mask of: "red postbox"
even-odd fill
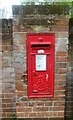
[[[55,38],[54,33],[27,33],[27,59],[28,75],[28,95],[30,98],[35,97],[53,97],[54,93],[54,45],[55,41],[54,43]]]

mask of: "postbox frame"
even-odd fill
[[[54,95],[54,61],[55,47],[55,34],[53,33],[27,33],[26,37],[27,39],[26,44],[27,58],[27,67],[28,81],[28,97],[31,98],[42,98],[53,97]],[[30,46],[35,45],[34,46],[34,48],[31,48],[34,50],[35,47],[35,51],[37,48],[36,49],[37,44],[39,44],[39,46],[41,46],[41,41],[40,44],[38,43],[40,42],[33,41],[35,42],[31,42],[31,45],[29,45],[29,40],[30,42],[29,37],[29,36],[34,37],[32,36],[37,36],[41,38],[40,36],[46,36],[44,37],[48,36],[52,37],[52,40],[54,42],[50,42],[51,40],[49,42],[48,40],[48,45],[49,43],[52,48],[52,52],[51,50],[52,53],[50,54],[54,54],[52,55],[52,59],[51,64],[52,68],[51,71],[52,69],[51,74],[51,78],[52,82],[50,83],[52,83],[51,87],[52,91],[51,94],[47,94],[45,93],[41,94],[40,92],[40,94],[32,93],[32,89],[31,91],[32,87],[31,72],[30,73],[31,69],[31,60],[29,60],[29,56],[31,55],[29,55],[31,51],[30,48]],[[45,53],[47,54],[40,53],[39,55],[43,54],[41,55],[47,55],[48,54],[49,56],[50,53]],[[42,44],[44,44],[42,46],[47,44],[46,43],[45,40]],[[46,63],[46,68],[47,66],[47,61]],[[45,46],[44,51],[46,48]],[[39,53],[35,54],[38,55],[38,54]]]

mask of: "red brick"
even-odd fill
[[[2,69],[3,65],[2,61],[0,61],[0,69]]]
[[[43,118],[45,116],[45,112],[37,112],[37,116]]]
[[[66,68],[63,68],[59,69],[59,74],[66,74],[67,70]]]
[[[36,111],[48,111],[49,108],[47,107],[34,107],[33,110]]]
[[[8,93],[4,95],[4,98],[9,98],[7,99],[12,98],[14,97],[14,93],[10,93],[9,95]]]
[[[32,118],[37,116],[37,114],[33,112],[31,112],[30,114],[29,112],[29,117],[33,117]]]
[[[55,64],[56,68],[60,69],[58,68],[66,68],[67,64],[66,62],[62,63],[64,62],[58,62]]]
[[[55,90],[59,91],[60,90],[65,90],[65,87],[63,86],[55,86]]]
[[[23,91],[18,91],[17,93],[16,91],[16,96],[21,97],[23,97],[24,96],[26,91],[25,92]]]
[[[53,116],[56,117],[58,116],[58,112],[53,112]]]
[[[20,32],[20,26],[19,25],[15,25],[14,27],[13,25],[13,32]]]
[[[19,82],[16,82],[16,89],[19,91],[24,91],[24,88],[23,83]]]
[[[7,105],[3,103],[2,106],[2,108],[6,108],[7,106]]]
[[[29,115],[29,113],[27,112],[18,112],[17,114],[17,118],[27,118]]]
[[[14,112],[15,111],[15,107],[14,109],[12,108],[5,108],[4,107],[3,112]]]
[[[3,51],[3,56],[5,57],[9,57],[10,56],[11,58],[12,51]]]
[[[56,90],[55,95],[56,97],[57,95],[60,99],[61,96],[61,98],[65,96],[65,91]]]
[[[67,62],[67,57],[59,57],[59,62]]]
[[[67,52],[63,51],[59,51],[61,52],[57,52],[56,55],[59,56],[67,56]]]
[[[16,74],[15,72],[15,79],[17,80],[21,80],[21,78],[22,74]],[[14,68],[15,68],[15,67],[14,66]]]
[[[24,102],[26,101],[22,102],[17,102],[16,105],[17,106],[22,108],[24,106],[28,106],[28,102]]]
[[[45,104],[45,106],[52,106],[52,102],[48,101],[46,101]]]
[[[62,74],[61,76],[61,74],[57,75],[59,74],[55,75],[55,79],[60,81],[61,80],[65,81],[66,79],[66,75]]]
[[[17,106],[12,104],[14,103],[12,103],[8,104],[7,102],[7,106],[8,108],[15,107]]]
[[[25,45],[26,43],[26,33],[24,32],[19,32],[21,33],[17,32],[15,33],[14,33],[13,37],[14,35],[14,42],[19,41],[20,45]]]
[[[60,112],[58,112],[58,116],[60,117],[64,117],[64,112],[62,111]]]
[[[2,102],[5,103],[13,103],[15,101],[12,99],[2,99]]]
[[[23,115],[23,117],[26,117],[26,119],[29,115],[28,111],[27,113],[26,111]]]
[[[6,112],[3,112],[2,114],[2,118],[6,118],[7,117]]]
[[[62,106],[63,107],[59,106],[61,107],[51,107],[51,111],[64,111],[64,107]]]
[[[0,52],[2,52],[2,45],[0,43]]]
[[[65,106],[65,102],[63,101],[59,101],[61,102],[54,102],[54,106]]]
[[[32,108],[27,107],[29,108],[25,108],[25,106],[22,107],[24,108],[16,108],[17,110],[17,112],[31,112],[32,110]]]
[[[46,111],[45,114],[46,117],[52,117],[53,115],[54,110],[53,112],[49,111]]]
[[[56,38],[68,38],[68,32],[67,31],[65,32],[56,32],[55,35]]]
[[[58,25],[60,26],[55,25],[53,26],[52,27],[51,31],[59,32],[63,31],[61,32],[67,32],[69,28],[68,26],[62,26]]]
[[[59,80],[55,80],[55,85],[64,86],[66,85],[66,80],[64,81]]]
[[[22,113],[18,113],[16,114],[17,118],[20,118],[18,117],[23,118],[24,114],[23,116],[24,113],[20,112]]]
[[[33,101],[29,101],[28,105],[30,106],[28,107],[32,107],[36,106],[36,100],[35,102]]]
[[[36,106],[44,106],[44,102],[38,101],[37,103],[36,101]]]

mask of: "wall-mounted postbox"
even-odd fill
[[[28,33],[27,36],[27,58],[28,74],[28,96],[32,98],[33,97],[53,97],[54,93],[54,34],[52,33]]]

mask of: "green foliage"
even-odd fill
[[[70,18],[73,18],[73,1],[69,3],[70,9]]]
[[[60,15],[61,14],[65,14],[65,10],[67,5],[66,3],[61,4],[63,3],[60,4],[58,3],[51,3],[53,4],[46,3],[42,4],[44,3],[40,3],[39,5],[35,5],[34,3],[29,4],[31,3],[27,3],[24,7],[24,11],[23,9],[25,16],[27,14],[31,14],[36,15],[34,14],[44,15],[55,14],[53,15],[57,14]]]
[[[47,2],[47,0],[44,0],[44,2],[39,2],[39,0],[26,0],[28,1],[25,0],[25,3],[24,0],[21,0],[21,2],[24,6],[25,4],[25,10],[24,8],[25,14],[34,14],[32,15],[37,14],[47,14],[45,15],[52,14],[59,14],[57,15],[64,14],[68,14],[69,19],[70,18],[73,18],[73,1],[71,0],[68,1],[70,2],[66,2],[66,0],[62,0],[62,2],[58,1],[60,2],[57,2],[54,0],[54,2]],[[38,5],[35,4],[37,1]]]

